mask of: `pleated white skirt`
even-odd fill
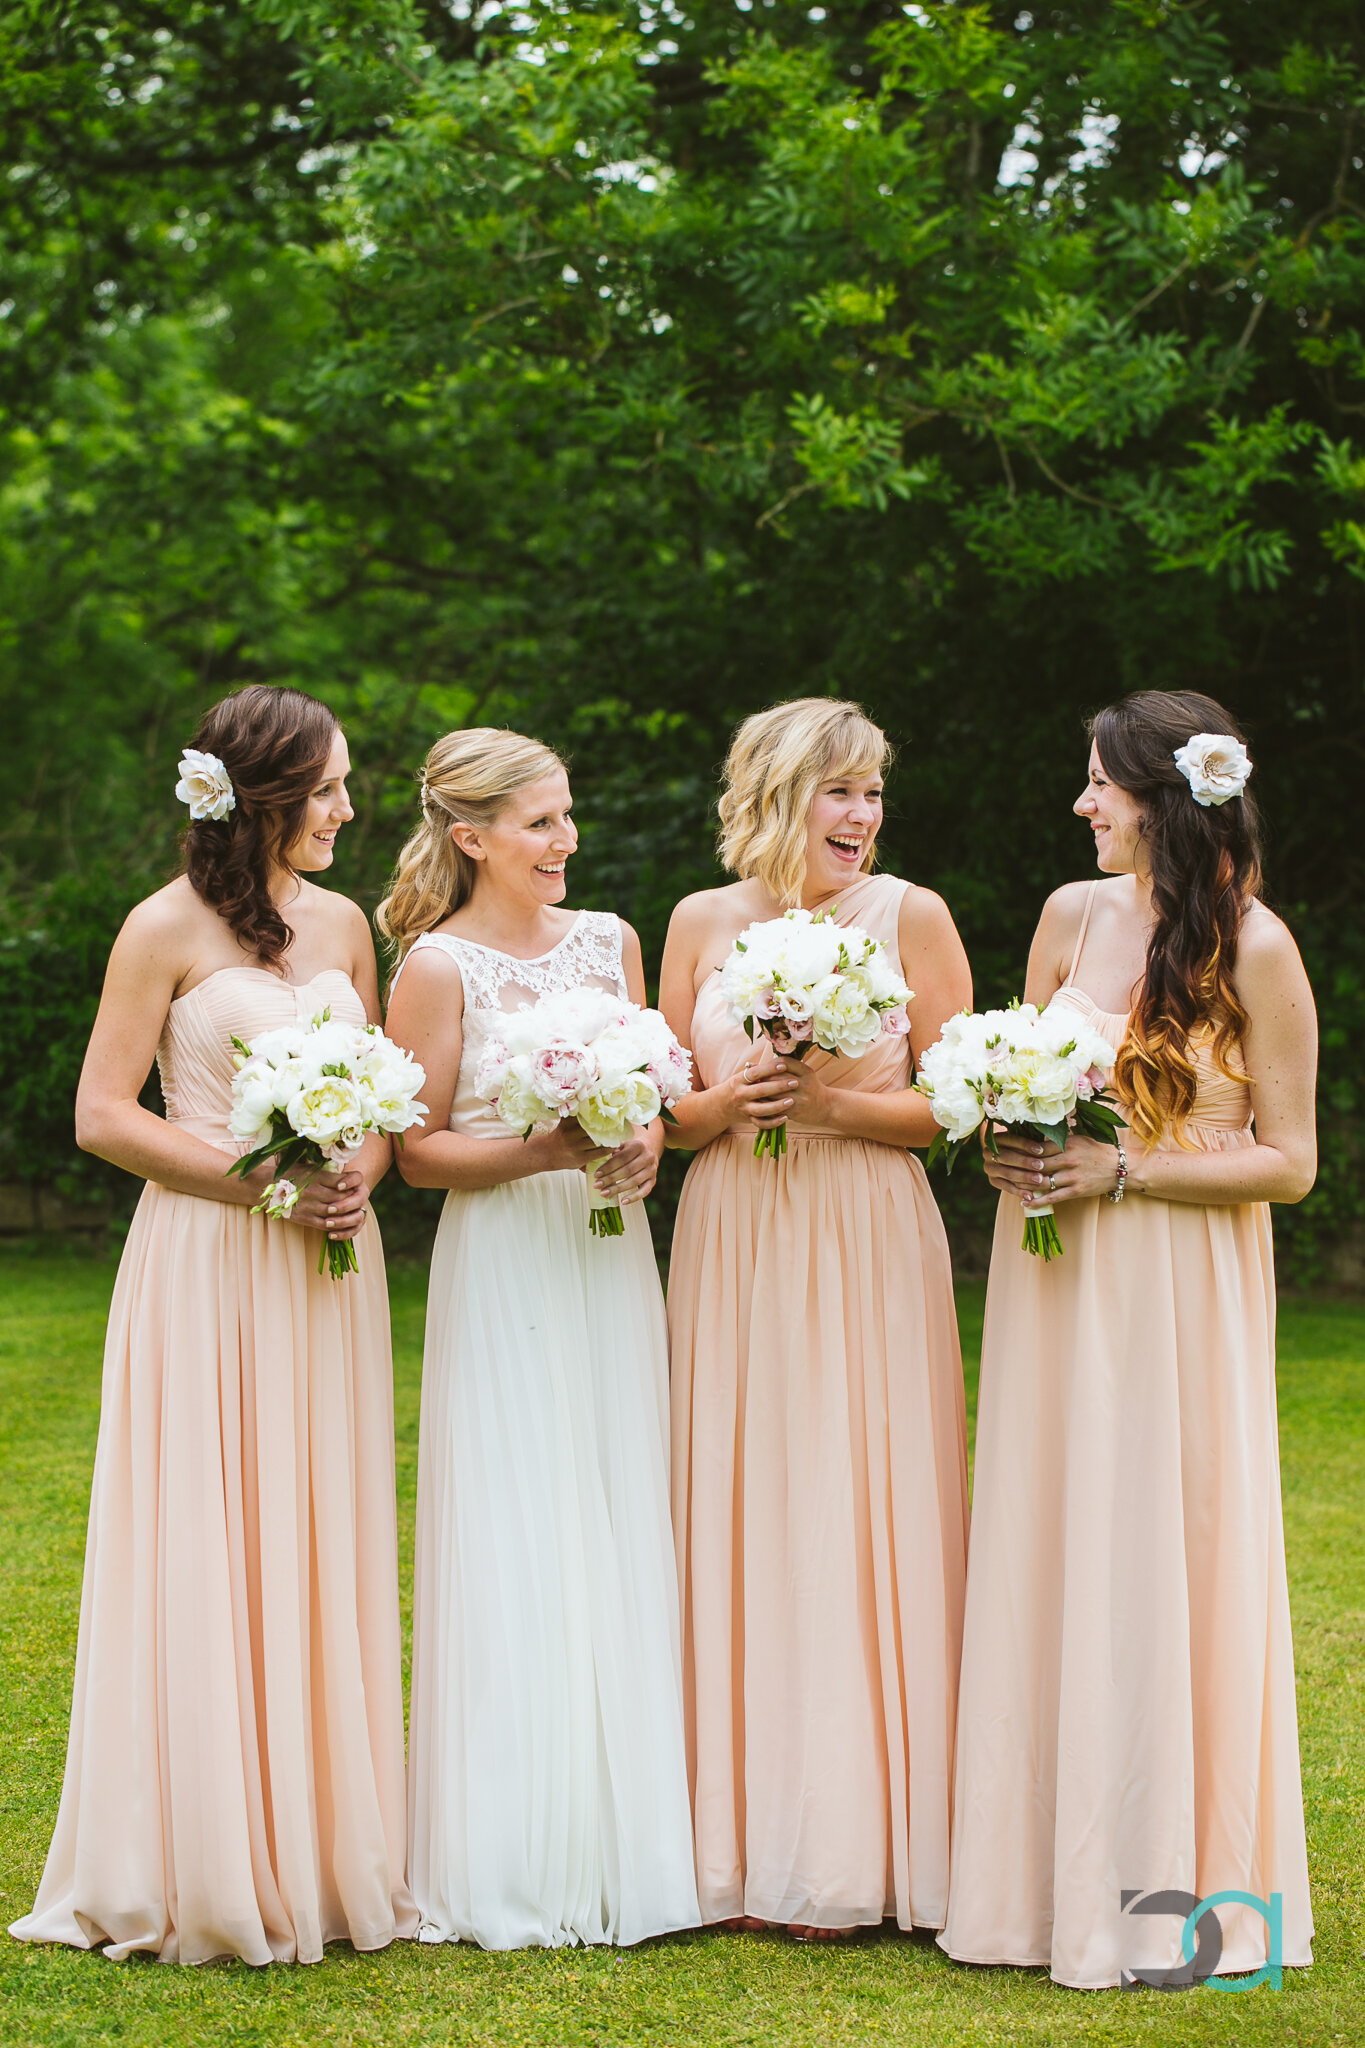
[[[643,1208],[627,1208],[623,1238],[591,1237],[584,1175],[570,1171],[447,1197],[432,1261],[421,1408],[409,1780],[410,1875],[426,1941],[471,1940],[488,1949],[636,1941],[698,1923],[682,1720],[677,1587],[669,1514],[666,1341],[662,1297]]]

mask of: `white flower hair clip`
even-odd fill
[[[207,820],[222,821],[236,806],[236,797],[230,777],[222,760],[214,755],[188,747],[182,755],[178,767],[179,778],[175,788],[175,796],[189,807],[191,819],[196,822]]]
[[[1232,798],[1241,795],[1251,774],[1252,765],[1244,743],[1228,735],[1197,734],[1174,752],[1175,764],[1188,781],[1195,801],[1203,807],[1220,807]]]

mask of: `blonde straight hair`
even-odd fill
[[[813,800],[821,783],[838,776],[875,773],[888,767],[893,751],[882,730],[853,702],[824,698],[803,698],[779,704],[746,719],[735,734],[723,771],[718,847],[723,866],[743,879],[755,879],[785,906],[799,903],[806,867],[807,833]],[[870,872],[875,862],[875,844],[862,861],[861,872]]]
[[[514,792],[565,767],[557,753],[537,740],[505,729],[469,728],[448,733],[434,744],[424,762],[421,785],[422,818],[402,849],[386,895],[375,914],[378,927],[392,943],[396,968],[419,935],[436,927],[469,899],[476,878],[477,865],[451,838],[451,826],[459,822],[478,828],[493,824]]]

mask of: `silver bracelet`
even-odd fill
[[[1121,1139],[1116,1144],[1117,1153],[1116,1176],[1116,1185],[1108,1194],[1107,1198],[1111,1204],[1119,1204],[1124,1198],[1126,1181],[1128,1174],[1128,1162],[1126,1152]]]

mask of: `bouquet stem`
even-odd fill
[[[1064,1254],[1052,1207],[1047,1207],[1025,1210],[1025,1225],[1022,1248],[1032,1254],[1041,1257],[1047,1262]]]
[[[351,1272],[359,1272],[358,1263],[353,1240],[336,1240],[329,1237],[324,1240],[324,1247],[320,1255],[317,1270],[320,1275],[326,1267],[335,1281]]]
[[[606,1161],[601,1159],[588,1172],[589,1216],[589,1227],[592,1235],[604,1238],[619,1237],[624,1234],[624,1220],[619,1204],[603,1196],[598,1186],[598,1173]]]
[[[754,1158],[769,1156],[775,1160],[785,1155],[787,1151],[787,1128],[785,1122],[774,1127],[760,1131],[753,1147]]]

